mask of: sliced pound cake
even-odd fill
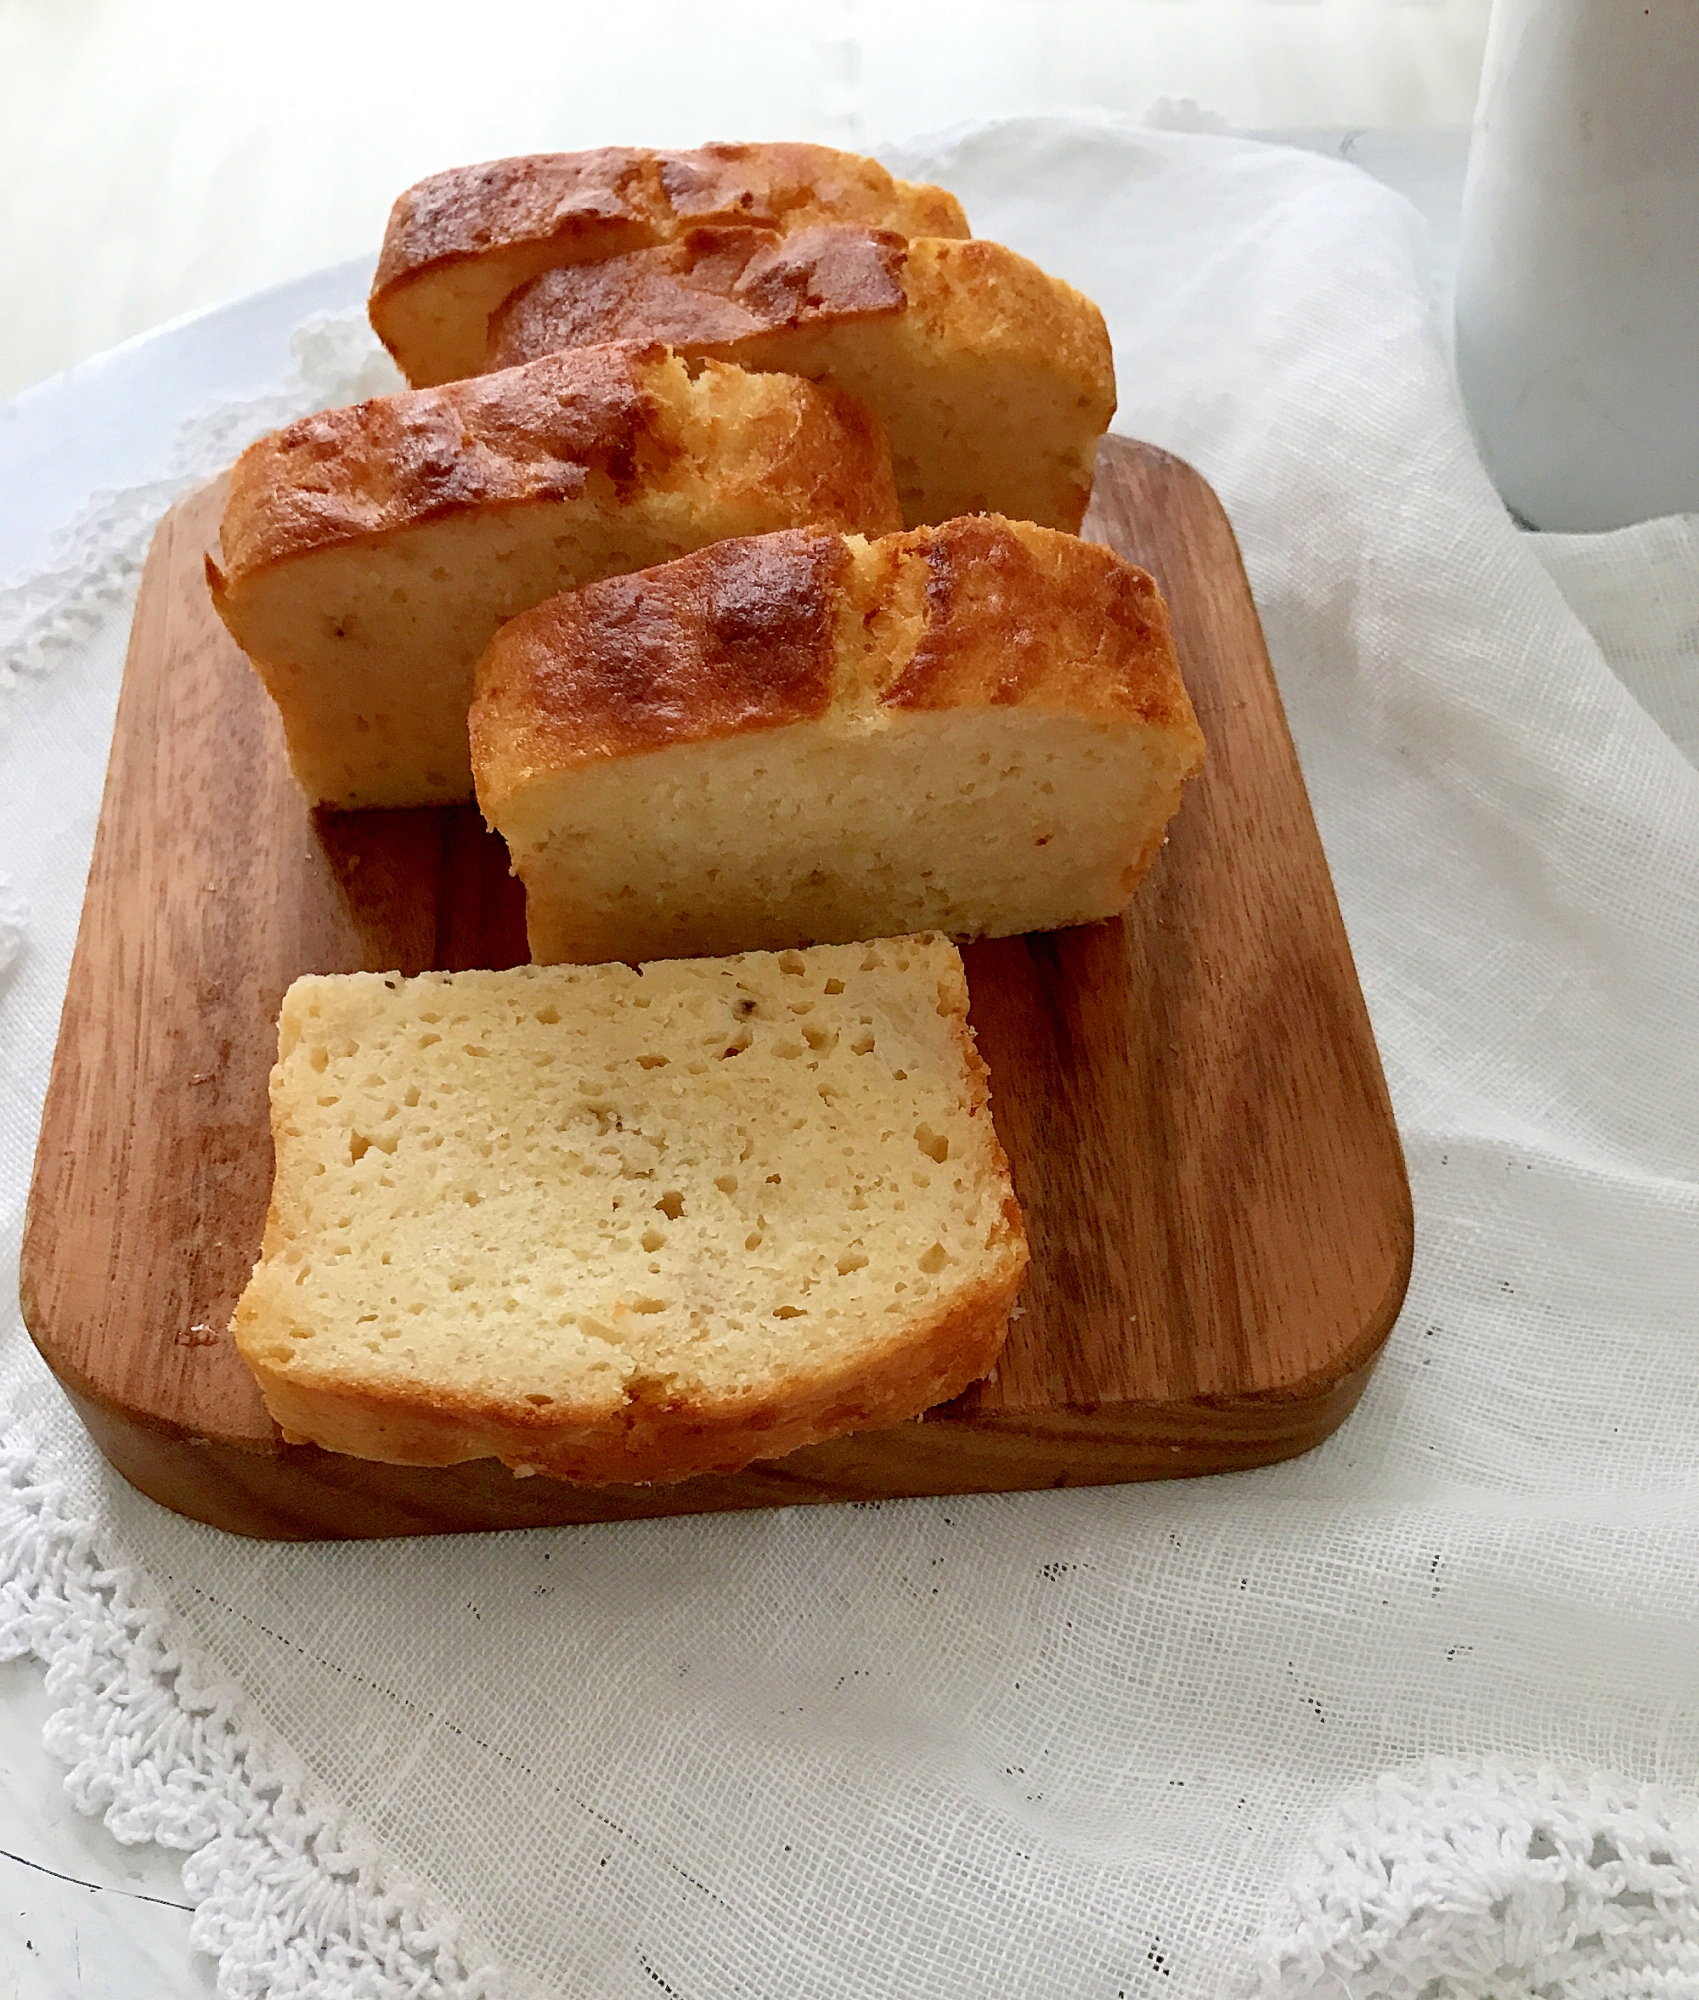
[[[1155,857],[1204,745],[1175,660],[1165,606],[1152,578],[1105,549],[1044,528],[982,516],[874,541],[808,530],[722,544],[665,566],[556,597],[503,627],[480,662],[470,726],[479,800],[525,883],[532,957],[541,962],[670,957],[821,943],[924,930],[962,937],[1046,930],[1119,913]]]
[[[295,775],[311,799],[337,807],[406,806],[467,799],[472,789],[465,733],[474,662],[501,622],[559,590],[663,561],[721,539],[806,523],[877,532],[900,525],[887,445],[878,425],[850,398],[789,376],[751,374],[719,363],[687,363],[659,348],[585,348],[442,389],[413,391],[306,418],[252,446],[237,463],[209,581],[217,609],[279,706]]]
[[[490,317],[491,365],[513,365],[562,348],[612,341],[663,341],[683,352],[803,376],[851,393],[887,427],[905,522],[911,526],[987,511],[1077,532],[1090,495],[1096,447],[1115,410],[1113,357],[1102,314],[1085,296],[999,243],[928,238],[908,241],[893,232],[832,223],[785,234],[749,227],[700,228],[667,243],[551,270],[520,289]]]
[[[745,224],[782,232],[833,219],[893,230],[903,236],[965,237],[970,233],[958,202],[940,188],[897,181],[874,160],[812,144],[717,144],[686,152],[615,148],[504,159],[434,174],[399,197],[389,220],[368,306],[370,321],[413,386],[430,386],[482,372],[490,365],[486,342],[489,316],[509,294],[543,270],[660,243],[698,225]]]
[[[271,1090],[277,1173],[261,1259],[235,1313],[234,1334],[286,1436],[365,1458],[431,1466],[484,1457],[590,1484],[665,1481],[741,1467],[847,1431],[894,1424],[958,1393],[993,1365],[1026,1264],[1026,1244],[970,1028],[961,959],[941,939],[921,937],[802,953],[652,965],[303,978],[285,996]]]

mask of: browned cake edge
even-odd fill
[[[842,536],[806,530],[724,542],[664,565],[551,598],[502,627],[479,662],[469,726],[480,804],[493,823],[516,788],[546,772],[818,717],[834,699],[837,634],[851,571]],[[1166,605],[1152,577],[1100,545],[998,516],[973,516],[875,541],[874,589],[889,601],[902,592],[904,568],[919,564],[920,638],[898,676],[877,695],[887,707],[916,709],[1010,705],[1148,724],[1187,736],[1190,770],[1200,766],[1204,744],[1176,659]],[[1058,634],[1079,639],[1072,652],[1058,647]],[[871,619],[882,606],[858,606]]]
[[[661,1384],[640,1385],[614,1422],[555,1404],[546,1415],[520,1399],[504,1402],[459,1397],[446,1389],[410,1396],[346,1386],[317,1389],[253,1363],[270,1411],[288,1440],[382,1462],[440,1466],[488,1457],[584,1485],[667,1483],[708,1473],[725,1473],[851,1432],[889,1427],[955,1397],[995,1365],[1026,1267],[1025,1237],[1009,1256],[1006,1276],[961,1293],[943,1313],[912,1326],[881,1356],[749,1401],[692,1402],[670,1396]]]
[[[649,382],[665,349],[604,347],[552,355],[516,369],[429,389],[409,390],[304,417],[248,446],[236,463],[220,530],[222,582],[236,584],[253,571],[308,552],[378,536],[403,526],[491,503],[570,499],[583,491],[593,468],[629,485],[637,470],[641,443],[657,451],[658,406]]]
[[[1095,436],[1106,429],[1115,409],[1113,349],[1105,322],[1096,302],[1019,253],[989,239],[900,238],[887,231],[835,222],[818,224],[785,237],[751,229],[696,229],[677,239],[543,272],[518,286],[490,316],[487,355],[490,367],[510,367],[575,345],[663,340],[681,351],[757,367],[784,366],[773,337],[919,312],[928,331],[963,350],[1019,344],[1032,359],[1073,378],[1092,412]]]
[[[222,614],[249,575],[326,549],[376,541],[394,532],[488,507],[573,500],[599,475],[622,499],[678,455],[673,407],[657,387],[670,350],[651,345],[582,348],[438,388],[407,391],[306,417],[252,444],[236,462],[220,530],[220,558],[208,560],[209,585]],[[858,403],[836,391],[797,379],[794,393],[815,419],[814,449],[849,518],[871,524],[895,517],[888,449],[880,427]]]
[[[547,261],[616,254],[709,223],[741,223],[786,229],[835,215],[912,235],[967,236],[970,232],[959,202],[941,188],[897,181],[875,161],[824,146],[722,143],[682,152],[609,147],[581,153],[519,156],[447,170],[417,183],[396,200],[389,219],[367,308],[374,328],[389,346],[387,303],[405,287],[447,265],[521,245],[536,245]]]
[[[851,558],[843,536],[827,530],[803,529],[724,541],[668,563],[552,597],[502,627],[479,663],[470,727],[476,759],[531,768],[556,768],[819,717],[830,705],[834,688],[838,615]]]
[[[697,227],[670,241],[544,272],[519,287],[489,318],[489,365],[505,367],[543,353],[614,340],[662,340],[682,348],[714,349],[776,330],[895,315],[909,306],[902,276],[908,242],[892,231],[828,222],[785,235],[749,227]]]

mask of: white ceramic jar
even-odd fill
[[[1461,384],[1484,459],[1507,503],[1529,523],[1545,529],[1598,530],[1670,513],[1699,511],[1699,0],[1495,0],[1465,192],[1457,287],[1457,361]]]

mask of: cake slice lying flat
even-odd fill
[[[1096,447],[1116,409],[1112,349],[1102,315],[1089,299],[999,243],[928,238],[908,241],[891,232],[828,223],[785,235],[746,227],[701,229],[659,246],[552,270],[517,291],[491,318],[491,365],[510,365],[571,346],[613,341],[664,341],[682,352],[800,375],[842,389],[865,403],[888,429],[904,519],[910,526],[988,511],[1077,532],[1089,499]]]
[[[415,387],[439,384],[486,370],[488,317],[513,290],[546,269],[663,242],[697,225],[744,224],[782,232],[833,219],[893,230],[901,235],[968,236],[959,202],[940,188],[898,181],[872,159],[811,144],[715,144],[687,152],[619,148],[507,158],[435,174],[403,193],[390,217],[368,307],[372,325]]]
[[[442,389],[409,392],[306,418],[253,445],[237,463],[209,582],[219,612],[281,710],[293,771],[311,799],[338,807],[428,805],[471,796],[466,730],[474,661],[501,621],[559,590],[661,561],[723,538],[813,522],[877,532],[900,525],[886,442],[876,422],[848,397],[797,379],[681,360],[658,348],[587,348]]]
[[[1120,912],[1153,861],[1204,746],[1174,656],[1165,606],[1151,578],[1103,548],[1027,524],[975,517],[876,541],[806,530],[723,544],[674,563],[552,599],[502,628],[481,661],[470,725],[479,800],[525,884],[531,953],[540,962],[687,956],[932,930],[958,937],[1010,934],[1088,922]]]
[[[588,1484],[665,1481],[737,1467],[851,1430],[894,1424],[958,1393],[993,1365],[1026,1264],[1025,1240],[969,1027],[961,959],[944,941],[922,937],[804,953],[668,964],[302,978],[286,994],[271,1090],[277,1173],[261,1259],[234,1315],[236,1341],[286,1435],[364,1458],[433,1466],[487,1456]]]

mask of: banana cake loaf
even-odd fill
[[[501,622],[558,591],[667,560],[717,540],[812,522],[877,533],[901,525],[886,442],[879,425],[848,397],[793,377],[683,360],[658,347],[582,348],[445,388],[412,391],[305,418],[250,447],[237,463],[208,580],[217,610],[278,704],[295,775],[312,800],[340,808],[437,804],[471,796],[466,723],[474,662]]]
[[[995,1362],[1026,1264],[1027,1246],[971,1032],[960,956],[942,939],[918,937],[815,951],[662,964],[302,978],[285,995],[271,1096],[277,1170],[261,1258],[235,1312],[234,1336],[286,1436],[368,1459],[433,1466],[483,1457],[589,1484],[668,1481],[739,1467],[850,1431],[895,1424],[957,1394]]]
[[[831,942],[925,930],[962,938],[1046,930],[1119,913],[1154,859],[1204,746],[1175,658],[1166,609],[1152,578],[1104,548],[1028,524],[977,516],[875,540],[811,529],[723,543],[666,565],[556,596],[502,627],[479,663],[470,730],[478,798],[525,884],[531,953],[538,962],[648,959]]]
[[[482,372],[488,367],[488,317],[518,287],[548,268],[648,247],[701,225],[743,224],[782,233],[831,219],[893,230],[903,236],[966,237],[970,232],[958,201],[940,188],[897,181],[874,160],[821,146],[801,144],[716,144],[685,152],[614,148],[503,159],[436,173],[400,195],[391,212],[368,305],[371,323],[413,386],[430,386]]]

